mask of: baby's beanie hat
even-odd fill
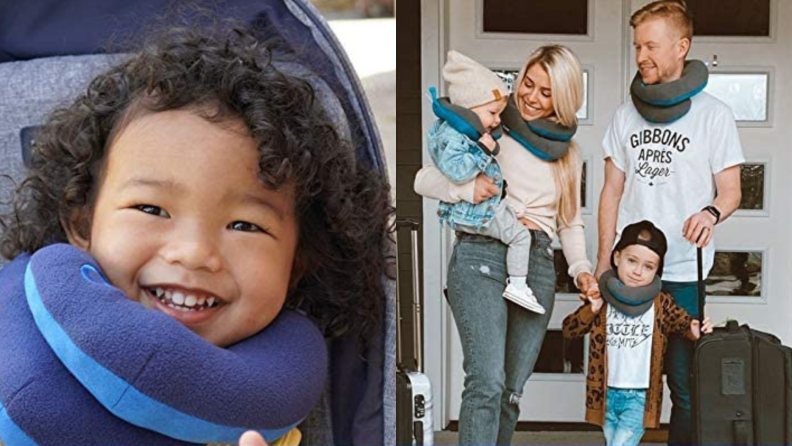
[[[460,53],[452,50],[448,52],[447,61],[442,71],[443,77],[446,82],[450,102],[455,105],[466,108],[471,108],[504,98],[508,95],[507,89],[503,81],[493,72],[479,63]]]

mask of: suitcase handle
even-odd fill
[[[411,235],[412,291],[413,305],[413,325],[414,329],[413,344],[413,351],[415,354],[416,371],[423,372],[422,361],[423,356],[422,347],[422,314],[420,300],[420,273],[419,250],[418,237],[420,224],[412,220],[395,220],[397,231],[401,228],[409,228]],[[402,360],[401,343],[401,330],[397,331],[397,364],[403,364]],[[399,297],[398,282],[397,282],[397,323],[401,326],[401,317]]]
[[[697,246],[697,258],[698,288],[698,318],[700,323],[700,327],[703,327],[704,313],[705,296],[706,291],[705,284],[703,276],[703,269],[702,248]],[[703,336],[703,331],[701,333]]]

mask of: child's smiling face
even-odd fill
[[[648,285],[653,281],[658,270],[660,259],[659,255],[647,247],[642,245],[634,244],[626,247],[620,251],[615,251],[614,258],[617,268],[617,274],[620,280],[626,285],[632,287],[640,287]]]
[[[258,153],[255,141],[247,135],[241,122],[212,123],[190,111],[172,110],[137,117],[119,133],[109,149],[95,203],[89,241],[72,235],[71,241],[89,251],[97,260],[112,283],[134,300],[171,316],[211,343],[226,346],[251,336],[269,324],[281,310],[289,288],[298,240],[298,228],[291,191],[287,186],[276,192],[265,188],[258,179]]]

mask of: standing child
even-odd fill
[[[667,245],[665,235],[648,220],[626,226],[611,255],[611,269],[601,275],[599,291],[580,296],[586,303],[563,321],[563,333],[566,338],[580,337],[591,332],[586,402],[586,421],[602,426],[607,445],[638,445],[646,428],[658,428],[661,410],[662,392],[662,362],[669,334],[682,334],[695,341],[700,335],[700,324],[674,302],[670,295],[661,291],[661,278]],[[704,333],[713,331],[709,319],[705,317],[703,328]]]
[[[507,105],[508,92],[504,84],[495,73],[471,59],[455,51],[449,51],[447,62],[443,69],[443,76],[448,85],[449,98],[452,105],[459,111],[457,115],[460,119],[478,121],[469,123],[472,127],[482,129],[480,137],[476,142],[455,128],[454,124],[441,118],[432,125],[428,133],[429,152],[435,165],[450,180],[458,184],[472,182],[482,172],[503,188],[501,169],[495,157],[498,153],[498,146],[492,134],[500,126],[500,115]],[[531,236],[515,214],[499,196],[494,196],[478,204],[464,201],[455,204],[440,202],[440,217],[455,230],[467,233],[484,235],[499,240],[508,245],[507,260],[508,280],[503,296],[533,312],[544,314],[545,310],[537,300],[527,283]]]
[[[210,33],[207,29],[171,29],[153,38],[129,60],[98,76],[73,104],[54,113],[42,131],[32,155],[32,170],[13,196],[12,211],[0,220],[0,247],[5,258],[22,260],[50,244],[64,241],[91,254],[110,283],[130,299],[155,312],[159,320],[177,321],[207,342],[223,348],[237,344],[267,329],[286,307],[310,316],[328,338],[348,333],[369,339],[381,329],[389,222],[393,210],[386,180],[356,159],[352,145],[340,137],[309,82],[282,70],[273,51],[243,29]],[[23,280],[10,263],[0,286],[18,288]],[[189,399],[198,400],[211,382],[197,382]],[[107,426],[72,425],[70,430],[88,434]],[[270,359],[274,365],[303,352],[298,349]],[[34,437],[51,424],[44,419],[27,434]],[[295,444],[300,435],[291,433],[281,442]],[[301,370],[292,370],[291,380],[303,379]],[[158,333],[137,333],[155,340]],[[234,410],[255,411],[260,407],[242,407]],[[234,379],[232,373],[212,379]],[[255,383],[240,383],[241,391]]]

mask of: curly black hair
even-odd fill
[[[131,58],[95,78],[84,92],[70,106],[55,110],[38,136],[32,155],[32,168],[11,197],[11,210],[0,218],[0,253],[10,260],[23,252],[33,252],[49,244],[67,240],[63,222],[73,222],[72,229],[88,240],[93,206],[103,161],[113,137],[138,114],[178,109],[213,110],[201,116],[213,122],[240,118],[259,147],[259,178],[266,187],[276,189],[287,184],[294,186],[299,232],[297,256],[302,277],[286,299],[286,306],[303,310],[315,318],[328,336],[357,334],[367,339],[381,323],[384,297],[384,275],[389,269],[393,208],[388,184],[382,176],[356,159],[352,143],[341,138],[316,97],[310,82],[282,71],[273,62],[275,51],[248,31],[238,28],[221,32],[200,28],[172,27],[150,38]]]

